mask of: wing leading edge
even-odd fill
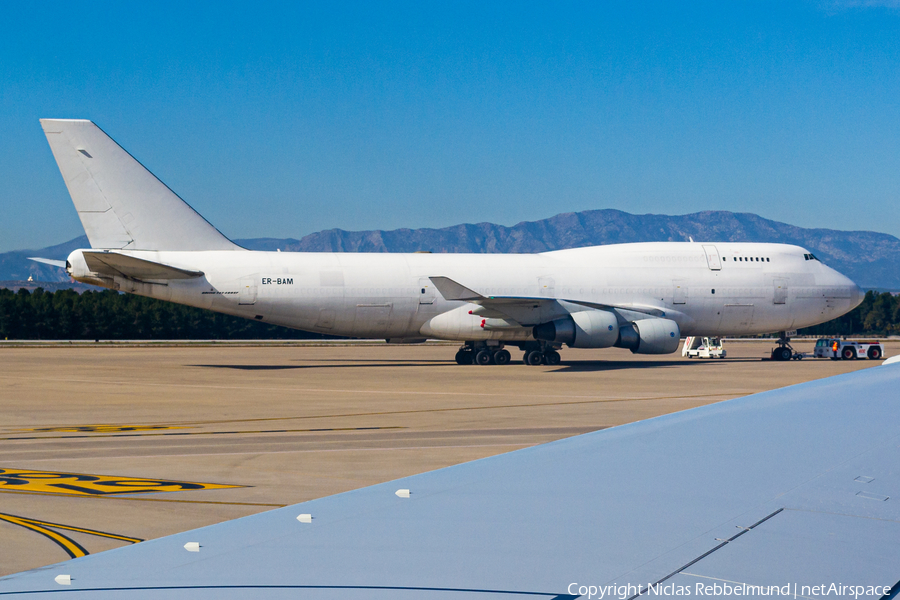
[[[663,308],[638,304],[610,304],[591,302],[576,299],[523,296],[485,296],[447,277],[435,276],[429,278],[444,298],[449,301],[462,301],[482,306],[487,310],[479,311],[479,315],[490,317],[507,317],[529,326],[542,321],[532,322],[535,314],[541,314],[544,320],[555,318],[569,314],[571,311],[564,307],[565,303],[587,308],[601,310],[622,310],[664,318],[667,314]],[[534,313],[532,309],[544,309],[539,313]]]
[[[801,596],[805,586],[837,584],[864,587],[858,597],[877,597],[900,581],[900,438],[895,425],[900,415],[900,366],[890,365],[785,388],[587,434],[150,541],[0,579],[0,595],[30,597],[41,592],[83,591],[94,597],[273,598],[574,598],[607,586],[605,597],[653,596],[653,586],[677,585],[711,594],[744,585],[744,595],[780,595],[783,589]],[[58,585],[55,576],[70,575],[71,585]],[[187,542],[199,542],[199,553],[184,550]],[[760,591],[752,586],[778,586],[779,593]]]

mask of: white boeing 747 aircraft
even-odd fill
[[[461,364],[507,364],[512,358],[505,345],[523,349],[525,364],[558,364],[562,345],[583,348],[618,347],[645,354],[674,353],[682,335],[727,335],[781,332],[781,340],[772,357],[784,361],[792,356],[785,332],[827,321],[850,311],[861,302],[861,291],[851,280],[820,262],[808,250],[792,245],[761,243],[642,243],[580,248],[535,254],[387,254],[263,252],[245,250],[226,238],[91,121],[47,119],[40,121],[92,247],[73,251],[65,262],[39,259],[63,267],[77,281],[311,332],[408,342],[434,338],[464,342],[455,359]]]

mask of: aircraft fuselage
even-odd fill
[[[531,254],[434,254],[308,253],[241,251],[129,251],[135,257],[204,272],[200,278],[153,282],[121,277],[98,279],[88,276],[79,280],[129,292],[307,331],[360,338],[405,339],[431,337],[466,340],[473,336],[437,334],[426,325],[436,316],[461,307],[465,302],[445,300],[428,278],[438,276],[450,278],[483,295],[552,298],[560,300],[658,309],[662,315],[677,322],[683,335],[732,335],[777,332],[814,325],[842,315],[860,303],[860,290],[851,280],[816,260],[802,247],[781,244],[735,243],[714,244],[661,242],[611,245]],[[479,339],[516,340],[530,339],[530,330],[501,328],[484,331]],[[628,319],[629,310],[618,310]]]

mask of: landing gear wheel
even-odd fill
[[[465,349],[460,349],[456,354],[455,359],[457,364],[462,365],[471,365],[473,362],[473,354],[471,350]]]
[[[792,352],[790,348],[783,346],[777,348],[772,351],[772,358],[777,361],[789,361],[792,357]]]
[[[499,365],[507,365],[511,360],[511,354],[506,349],[501,349],[493,354],[493,360],[494,364]]]
[[[876,360],[881,358],[881,352],[879,348],[875,347],[870,347],[867,353],[868,359]]]
[[[475,363],[479,365],[487,365],[491,364],[492,360],[492,356],[490,351],[483,349],[478,352],[475,356]]]
[[[543,359],[543,355],[539,350],[534,350],[526,353],[523,359],[525,364],[533,366],[540,365]]]
[[[561,357],[559,353],[553,350],[545,352],[543,362],[547,365],[551,365],[551,366],[560,364],[561,360]]]
[[[841,358],[845,360],[851,360],[856,358],[856,355],[853,349],[849,347],[847,347],[842,350]]]

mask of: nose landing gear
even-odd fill
[[[803,356],[802,353],[796,352],[790,344],[790,339],[785,332],[781,332],[777,344],[779,345],[771,351],[771,360],[776,361],[802,360]]]

